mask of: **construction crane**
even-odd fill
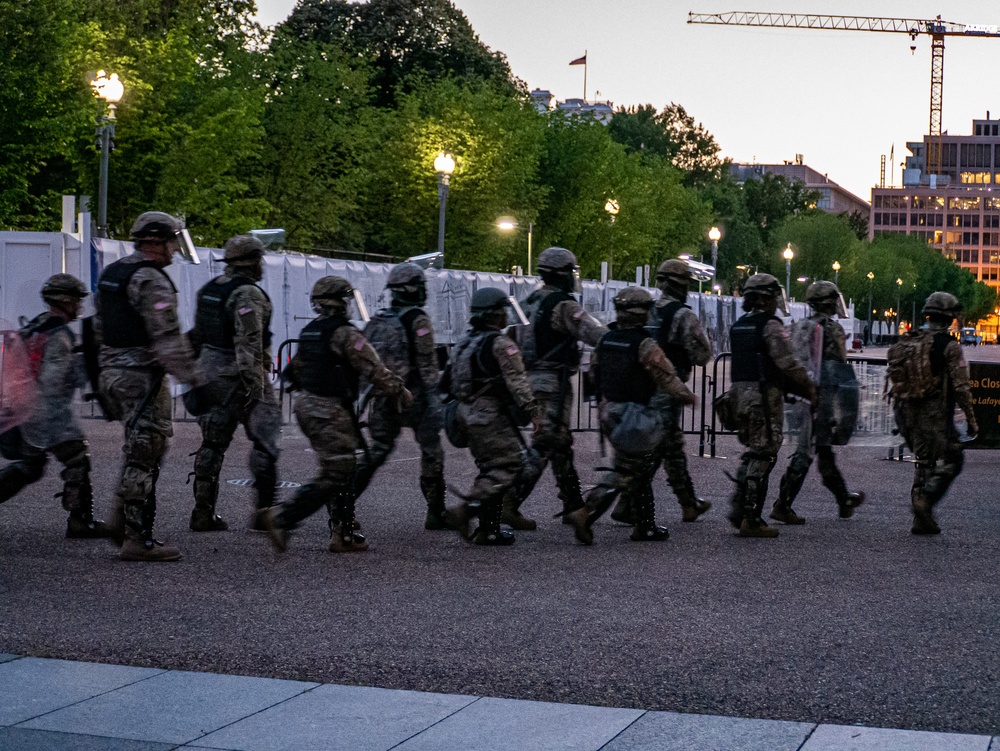
[[[941,128],[945,38],[949,36],[974,37],[1000,37],[1000,26],[963,24],[943,21],[940,16],[933,20],[917,19],[753,12],[732,12],[716,14],[699,14],[691,12],[688,18],[688,24],[712,24],[717,25],[878,32],[907,34],[911,40],[911,53],[915,50],[916,39],[921,33],[931,36],[931,69],[929,133],[933,147],[929,149],[928,166],[936,174],[941,172]]]

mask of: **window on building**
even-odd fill
[[[982,235],[982,244],[985,246],[1000,247],[1000,232],[984,232]]]
[[[979,245],[979,232],[963,232],[962,235],[962,245]]]
[[[992,180],[992,173],[988,172],[960,172],[960,182],[963,184],[991,184]]]
[[[1000,228],[1000,215],[996,214],[984,214],[982,219],[984,228]]]
[[[979,196],[971,197],[956,196],[949,199],[949,208],[960,210],[979,210],[981,201]]]
[[[976,125],[975,128],[975,135],[978,136],[982,135],[982,126],[980,125]]]

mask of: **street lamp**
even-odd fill
[[[790,293],[790,272],[791,262],[794,257],[794,254],[790,241],[782,254],[786,262],[786,293]]]
[[[454,157],[450,153],[441,151],[434,160],[434,168],[438,175],[439,218],[438,253],[444,254],[445,213],[451,175],[454,171],[456,164]]]
[[[608,275],[609,280],[613,279],[613,242],[614,234],[613,227],[616,217],[620,210],[620,206],[617,200],[610,198],[606,202],[604,207],[605,211],[609,214],[612,226],[611,238],[609,244],[609,252]]]
[[[532,275],[532,244],[533,222],[529,220],[527,236],[528,243],[527,254],[527,274]],[[517,229],[520,225],[514,220],[508,217],[501,217],[497,222],[497,227],[501,230],[507,232]]]
[[[108,113],[99,117],[96,133],[101,154],[97,227],[97,237],[107,238],[107,202],[109,155],[114,146],[113,141],[117,105],[124,93],[124,87],[117,74],[113,73],[107,76],[104,70],[99,70],[95,78],[90,82],[96,96],[104,100],[108,106]]]
[[[713,274],[712,279],[713,283],[716,281],[717,273],[718,243],[721,237],[721,231],[714,225],[709,231],[708,236],[712,244],[712,258]]]
[[[869,271],[867,275],[869,282],[868,314],[868,339],[867,343],[871,344],[872,329],[871,331],[872,323],[872,316],[873,312],[872,305],[872,287],[874,276],[873,272]]]
[[[836,259],[832,265],[832,268],[835,273],[834,284],[838,286],[839,278],[839,271],[842,265]]]
[[[896,281],[897,285],[897,295],[896,318],[896,334],[899,335],[900,331],[900,323],[899,319],[901,307],[901,289],[903,282],[901,278],[897,277]]]

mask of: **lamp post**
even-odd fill
[[[607,200],[604,207],[605,211],[609,214],[612,227],[611,239],[609,243],[609,252],[608,275],[609,280],[613,279],[613,243],[614,233],[613,228],[616,217],[620,210],[620,206],[617,200],[612,198]]]
[[[438,175],[439,218],[438,247],[438,252],[444,255],[445,219],[446,205],[449,191],[450,177],[456,166],[455,159],[450,153],[441,151],[434,160],[434,167]]]
[[[834,284],[838,286],[839,280],[839,271],[842,265],[837,261],[835,260],[832,265],[832,270],[833,268],[835,277],[834,279]]]
[[[782,254],[786,262],[786,293],[790,293],[790,276],[791,262],[794,257],[794,254],[790,241]]]
[[[896,334],[899,335],[900,331],[900,326],[901,298],[901,289],[903,282],[901,278],[897,277],[896,281],[897,285],[897,295],[896,318]]]
[[[713,273],[712,278],[713,286],[717,279],[718,243],[721,237],[721,231],[714,225],[709,231],[708,236],[712,244],[711,250],[712,254],[712,261]]]
[[[99,117],[96,133],[101,154],[97,227],[97,237],[107,238],[107,203],[108,181],[109,155],[114,146],[113,142],[117,105],[124,93],[124,87],[117,74],[113,73],[109,76],[101,69],[90,83],[96,96],[105,100],[108,106],[108,113]]]
[[[873,312],[872,305],[872,287],[874,276],[873,272],[869,271],[866,278],[869,280],[868,314],[868,334],[867,336],[868,340],[866,343],[870,344],[872,335],[872,316]]]
[[[527,233],[527,239],[528,243],[527,250],[527,274],[531,276],[532,270],[532,244],[533,222],[529,221]],[[497,222],[497,226],[500,230],[509,232],[519,228],[520,225],[514,220],[508,217],[501,217]]]

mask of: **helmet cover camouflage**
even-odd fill
[[[249,235],[238,235],[227,240],[224,246],[224,262],[231,265],[250,264],[257,262],[265,255],[265,249],[260,240]]]
[[[177,233],[184,228],[183,222],[177,218],[166,213],[157,211],[150,211],[142,214],[135,220],[130,233],[130,240],[167,240],[176,237]]]
[[[52,276],[44,283],[41,289],[41,296],[44,301],[82,300],[87,297],[89,293],[83,283],[71,274],[61,273]]]

